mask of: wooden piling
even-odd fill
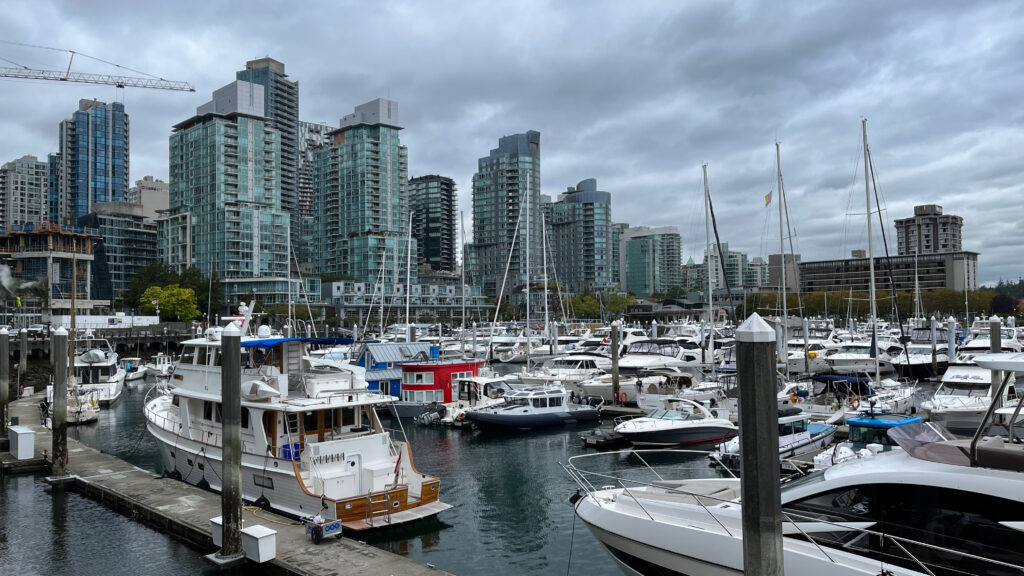
[[[744,573],[762,576],[780,576],[784,575],[783,560],[781,493],[779,479],[779,461],[778,414],[775,379],[775,331],[755,312],[736,330],[737,352],[737,374],[740,390],[740,446],[742,471],[741,490]]]

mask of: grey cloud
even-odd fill
[[[303,120],[334,124],[357,104],[389,94],[401,104],[402,136],[410,151],[410,174],[442,173],[456,178],[468,224],[472,172],[501,135],[533,129],[542,131],[543,192],[553,195],[589,176],[613,194],[613,219],[637,225],[678,225],[684,237],[684,258],[704,251],[700,164],[707,161],[722,240],[754,257],[778,250],[777,214],[766,215],[762,197],[774,186],[774,140],[781,140],[783,168],[792,221],[804,259],[839,258],[865,242],[859,118],[869,117],[869,137],[890,233],[893,219],[909,215],[914,204],[935,202],[965,218],[965,248],[982,251],[981,280],[1013,275],[1024,171],[1018,157],[1024,135],[1018,89],[1024,79],[1024,10],[1012,1],[972,5],[948,2],[773,3],[539,2],[517,3],[304,3],[289,11],[269,2],[160,4],[52,2],[13,3],[0,27],[0,38],[71,48],[168,78],[189,80],[197,94],[123,91],[132,123],[132,179],[151,174],[166,179],[167,134],[251,58],[268,54],[286,63],[289,76],[300,81]],[[0,161],[56,150],[57,123],[75,109],[78,98],[116,99],[116,89],[0,80]],[[64,55],[0,46],[0,55],[35,66],[61,67]],[[112,71],[100,64],[76,59],[76,70]]]

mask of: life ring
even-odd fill
[[[855,411],[859,409],[861,403],[858,397],[852,397],[850,404],[851,408]]]
[[[789,395],[790,402],[793,404],[796,404],[798,400],[797,394],[794,392]]]
[[[621,392],[619,398],[621,404],[625,404],[627,400],[627,395],[625,392]]]

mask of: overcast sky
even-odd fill
[[[281,3],[159,2],[4,2],[0,39],[76,50],[136,70],[195,85],[195,93],[0,79],[0,163],[31,153],[41,157],[57,149],[57,124],[76,110],[78,98],[123,99],[131,120],[131,179],[167,176],[167,137],[173,124],[187,118],[250,59],[269,55],[285,63],[290,77],[300,82],[300,118],[334,125],[358,104],[383,96],[398,101],[411,176],[437,173],[455,178],[467,225],[471,226],[470,181],[478,163],[504,134],[540,130],[543,192],[553,196],[590,176],[613,197],[613,220],[634,225],[677,225],[683,238],[683,256],[700,260],[704,245],[701,163],[708,163],[710,187],[722,240],[753,257],[779,251],[778,212],[764,206],[764,195],[776,187],[774,142],[781,142],[782,168],[796,248],[805,260],[840,258],[867,245],[860,120],[868,118],[868,137],[891,242],[892,220],[911,215],[915,204],[936,203],[964,218],[964,249],[981,252],[980,277],[984,283],[1024,275],[1018,249],[1024,229],[1024,131],[1021,96],[1024,85],[1024,5],[1014,2],[594,2],[296,2],[291,13]],[[0,44],[0,57],[34,68],[64,69],[67,54]],[[77,56],[73,71],[134,74]]]

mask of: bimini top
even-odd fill
[[[295,337],[291,338],[271,338],[247,340],[241,342],[241,348],[254,348],[266,350],[285,342],[296,341],[328,346],[339,345],[346,345],[354,342],[353,338],[335,337],[320,337],[314,338]]]

